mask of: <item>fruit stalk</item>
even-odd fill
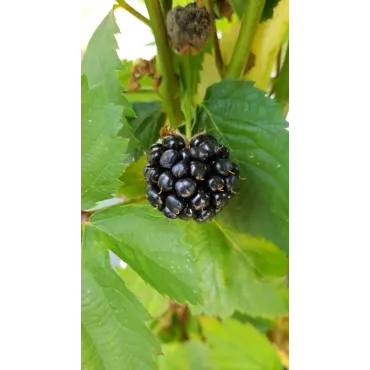
[[[262,13],[266,0],[249,0],[245,7],[242,19],[241,27],[239,33],[229,65],[225,76],[235,79],[239,79],[245,69],[248,59],[254,35]]]
[[[192,134],[192,121],[191,123],[192,118],[193,104],[192,98],[194,86],[192,79],[191,63],[190,59],[191,57],[190,52],[186,52],[180,60],[180,68],[182,76],[185,82],[185,90],[183,98],[183,105],[185,120],[186,138],[190,141]]]
[[[173,64],[173,57],[169,45],[164,21],[159,0],[145,0],[156,44],[158,50],[160,71],[162,78],[162,84],[161,89],[166,107],[165,107],[172,127],[176,127],[181,121],[181,109],[178,94],[178,83]]]

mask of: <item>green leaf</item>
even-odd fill
[[[227,18],[228,17],[222,17],[221,19],[217,19],[216,22],[216,28],[218,32],[222,32],[223,35],[225,33],[223,32],[228,32],[230,28],[231,25],[236,23],[237,21],[238,23],[238,18],[234,13],[232,16],[232,18],[230,22]]]
[[[126,284],[130,291],[134,293],[142,304],[148,311],[152,317],[157,317],[165,311],[169,304],[169,299],[160,294],[143,280],[140,277],[136,272],[129,267],[127,267],[124,269],[117,267],[117,271],[119,275],[123,278]]]
[[[245,314],[241,313],[237,311],[233,314],[232,318],[238,321],[243,324],[249,323],[250,324],[254,326],[257,330],[263,334],[265,334],[276,325],[276,319],[267,318],[259,317],[255,317]]]
[[[141,277],[158,291],[181,303],[189,302],[194,304],[201,303],[200,280],[192,255],[191,246],[184,241],[184,235],[176,222],[170,222],[160,213],[148,205],[133,205],[124,205],[114,206],[98,212],[91,217],[92,224],[101,230],[107,233],[117,241],[116,245],[112,246],[112,251],[134,269]]]
[[[220,323],[217,319],[202,317],[201,322],[205,336],[210,347],[211,356],[215,364],[214,370],[228,370],[232,369],[245,370],[282,370],[282,366],[276,351],[267,338],[258,332],[253,326],[248,324],[243,325],[236,321],[228,319]]]
[[[273,280],[269,281],[266,277],[277,276],[284,276],[287,271],[288,262],[284,253],[267,241],[254,239],[246,235],[239,234],[215,220],[208,224],[197,225],[193,223],[187,224],[187,241],[192,244],[199,269],[202,273],[203,280],[202,285],[204,304],[194,308],[194,312],[225,317],[232,315],[235,310],[254,316],[273,317],[277,315],[283,315],[288,313],[288,293],[287,288],[279,287]]]
[[[98,85],[102,85],[108,100],[116,105],[122,105],[124,116],[135,117],[135,113],[125,97],[122,95],[121,88],[116,75],[116,70],[122,69],[122,64],[117,54],[118,45],[114,35],[120,32],[116,22],[113,9],[112,9],[97,28],[90,40],[83,58],[81,68],[81,72],[87,76],[90,89]]]
[[[226,223],[230,224],[238,230],[253,235],[262,235],[263,239],[272,240],[279,248],[288,251],[289,189],[289,134],[286,128],[287,123],[281,112],[279,104],[265,96],[264,92],[254,87],[251,81],[235,81],[227,79],[213,85],[208,89],[199,113],[197,123],[198,130],[208,128],[222,143],[231,149],[231,159],[240,165],[240,176],[247,180],[240,180],[237,194],[221,214]]]
[[[197,86],[200,81],[200,73],[202,69],[203,60],[206,53],[207,54],[212,55],[212,44],[211,40],[209,40],[206,47],[196,55],[191,55],[190,53],[186,53],[182,55],[175,54],[175,61],[176,69],[180,77],[180,86],[183,93],[186,92],[187,94],[194,95],[197,90]]]
[[[162,104],[159,102],[151,102],[149,103],[133,103],[133,107],[136,114],[138,118],[133,118],[129,119],[129,123],[132,129],[133,134],[138,140],[140,144],[142,150],[147,150],[152,144],[158,140],[159,136],[159,132],[160,128],[164,125],[165,119],[165,114],[162,114]]]
[[[154,101],[158,101],[161,102],[162,100],[160,96],[153,90],[147,90],[143,89],[135,92],[130,92],[128,91],[124,93],[124,95],[130,103],[136,103],[134,102],[141,103],[149,103]]]
[[[162,348],[164,356],[158,357],[159,370],[213,370],[214,368],[209,355],[209,350],[206,344],[196,341],[188,341],[182,343],[176,342],[164,344]]]
[[[120,178],[123,184],[118,191],[118,195],[124,195],[125,199],[132,199],[145,197],[146,188],[147,184],[145,183],[143,173],[143,169],[147,162],[146,157],[142,156],[136,161],[131,163],[127,168]]]
[[[273,17],[273,12],[275,7],[276,7],[280,0],[266,0],[266,2],[262,13],[260,22],[270,19]],[[230,3],[237,15],[238,15],[239,19],[241,19],[243,15],[244,9],[247,4],[246,0],[229,0]]]
[[[82,303],[81,321],[82,325],[81,332],[82,345],[81,352],[82,361],[81,368],[85,370],[95,369],[99,370],[140,369],[155,369],[155,355],[160,353],[160,346],[143,322],[149,319],[149,315],[140,303],[126,287],[124,283],[111,267],[108,252],[106,248],[111,242],[108,236],[90,225],[84,225],[82,241],[82,262],[81,277],[82,289],[81,293]]]
[[[266,0],[266,1],[261,18],[260,22],[262,22],[273,18],[273,15],[275,7],[277,6],[280,0]]]
[[[125,127],[120,131],[119,135],[126,138],[129,138],[129,147],[127,151],[129,156],[128,161],[136,160],[159,138],[159,131],[165,121],[166,115],[162,111],[162,105],[158,102],[149,102],[145,103],[134,103],[133,106],[138,118],[129,118],[130,127]]]
[[[103,86],[96,86],[93,90],[87,91],[86,77],[82,76],[82,89],[81,132],[82,136],[81,143],[81,197],[82,202],[81,209],[84,210],[94,207],[97,202],[111,198],[120,183],[118,179],[124,168],[125,152],[128,144],[128,140],[117,136],[117,132],[122,128],[122,120],[125,119],[122,114],[123,108],[107,101]]]
[[[136,137],[133,135],[131,127],[127,123],[118,133],[118,135],[124,138],[129,140],[128,146],[126,152],[127,156],[125,162],[125,164],[129,164],[138,159],[140,155],[140,144]]]

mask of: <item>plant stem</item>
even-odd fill
[[[226,73],[226,77],[230,77],[235,79],[239,79],[245,69],[248,59],[254,35],[262,13],[266,0],[249,0],[246,4],[242,19],[241,27],[239,33],[229,65]]]
[[[190,52],[187,52],[180,57],[179,62],[181,81],[183,91],[184,90],[183,94],[182,105],[185,118],[185,123],[186,137],[190,140],[192,136],[192,121],[193,102],[192,98],[194,93],[194,88],[195,88],[191,66],[191,57]]]
[[[120,7],[121,7],[127,11],[145,24],[150,27],[150,21],[144,16],[137,11],[128,4],[127,4],[125,0],[116,0]]]
[[[162,76],[163,99],[166,104],[167,113],[172,127],[176,128],[181,121],[181,109],[178,94],[178,83],[173,64],[173,57],[169,45],[163,17],[160,5],[159,0],[145,0],[148,11],[157,48],[159,57],[160,72]]]
[[[188,140],[190,140],[192,136],[192,120],[191,122],[192,114],[192,97],[188,92],[186,93],[185,94],[183,104],[184,104],[185,124],[186,136]]]
[[[223,77],[224,71],[224,66],[220,48],[215,21],[215,15],[212,0],[205,0],[206,4],[207,11],[210,13],[212,21],[214,26],[212,36],[213,43],[214,49],[216,66],[221,77]]]
[[[162,12],[163,14],[163,18],[166,19],[167,14],[172,7],[172,0],[160,0]]]

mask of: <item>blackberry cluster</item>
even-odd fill
[[[147,155],[148,164],[144,169],[145,180],[148,184],[146,192],[149,203],[164,214],[168,218],[172,219],[179,218],[185,220],[193,219],[199,223],[209,221],[220,211],[224,208],[234,193],[239,174],[239,169],[237,165],[229,162],[229,148],[220,145],[214,137],[210,135],[203,134],[195,136],[188,144],[182,136],[176,135],[170,135],[163,139],[162,143],[152,145]]]

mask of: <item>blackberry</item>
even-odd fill
[[[201,223],[209,221],[216,215],[216,211],[212,208],[206,208],[208,209],[201,210],[196,217],[195,220],[197,223]]]
[[[184,200],[175,194],[174,193],[169,195],[168,195],[166,199],[166,206],[170,211],[175,213],[178,214],[183,210],[185,203],[184,205]]]
[[[166,150],[162,155],[160,159],[160,166],[165,167],[163,168],[169,169],[177,162],[178,156],[179,156],[177,151],[173,149],[168,149],[170,150]]]
[[[190,161],[190,150],[186,148],[184,149],[182,149],[179,153],[180,158],[185,161]]]
[[[184,177],[188,175],[190,169],[189,164],[189,162],[185,160],[184,160],[177,163],[172,167],[171,171],[174,177],[179,178],[180,178]]]
[[[157,167],[145,166],[144,171],[144,177],[146,182],[149,183],[156,183],[161,173],[161,170]]]
[[[224,176],[228,176],[231,172],[232,168],[232,164],[226,159],[219,159],[214,162],[213,166],[217,173]]]
[[[206,192],[204,190],[200,189],[197,193],[191,200],[192,207],[197,211],[203,210],[205,208],[210,204],[210,195]]]
[[[147,160],[150,165],[155,165],[159,164],[160,159],[163,152],[162,150],[155,150],[148,153]]]
[[[165,150],[170,149],[174,149],[178,151],[184,148],[185,148],[185,143],[184,139],[180,136],[176,136],[170,135],[171,136],[167,136],[163,141],[163,148],[164,146]]]
[[[225,185],[225,181],[222,177],[215,175],[216,176],[211,176],[208,181],[208,187],[214,192],[218,191],[223,189]],[[227,181],[227,178],[226,179]]]
[[[191,176],[197,180],[204,180],[206,176],[209,171],[209,165],[206,164],[202,162],[196,161],[192,161],[190,164],[190,172]]]
[[[193,220],[198,223],[208,222],[225,207],[235,192],[240,171],[238,165],[229,160],[230,152],[228,148],[218,143],[214,136],[202,134],[194,136],[189,143],[182,135],[172,134],[167,136],[160,143],[152,145],[147,154],[148,163],[144,170],[144,178],[148,184],[146,194],[150,204],[163,213],[165,217],[172,219]]]
[[[186,178],[188,179],[182,179],[177,181],[175,185],[175,189],[177,194],[181,197],[184,198],[188,198],[192,196],[195,192],[197,187],[197,182],[192,179]]]
[[[233,175],[231,175],[225,179],[226,189],[228,191],[234,191],[236,186],[237,186],[237,176]]]
[[[160,189],[161,191],[168,192],[173,190],[174,184],[174,178],[171,173],[170,171],[165,171],[159,176],[157,185]]]
[[[184,220],[188,220],[194,217],[195,216],[195,212],[191,206],[190,204],[186,204],[182,212],[180,213],[178,217]]]

